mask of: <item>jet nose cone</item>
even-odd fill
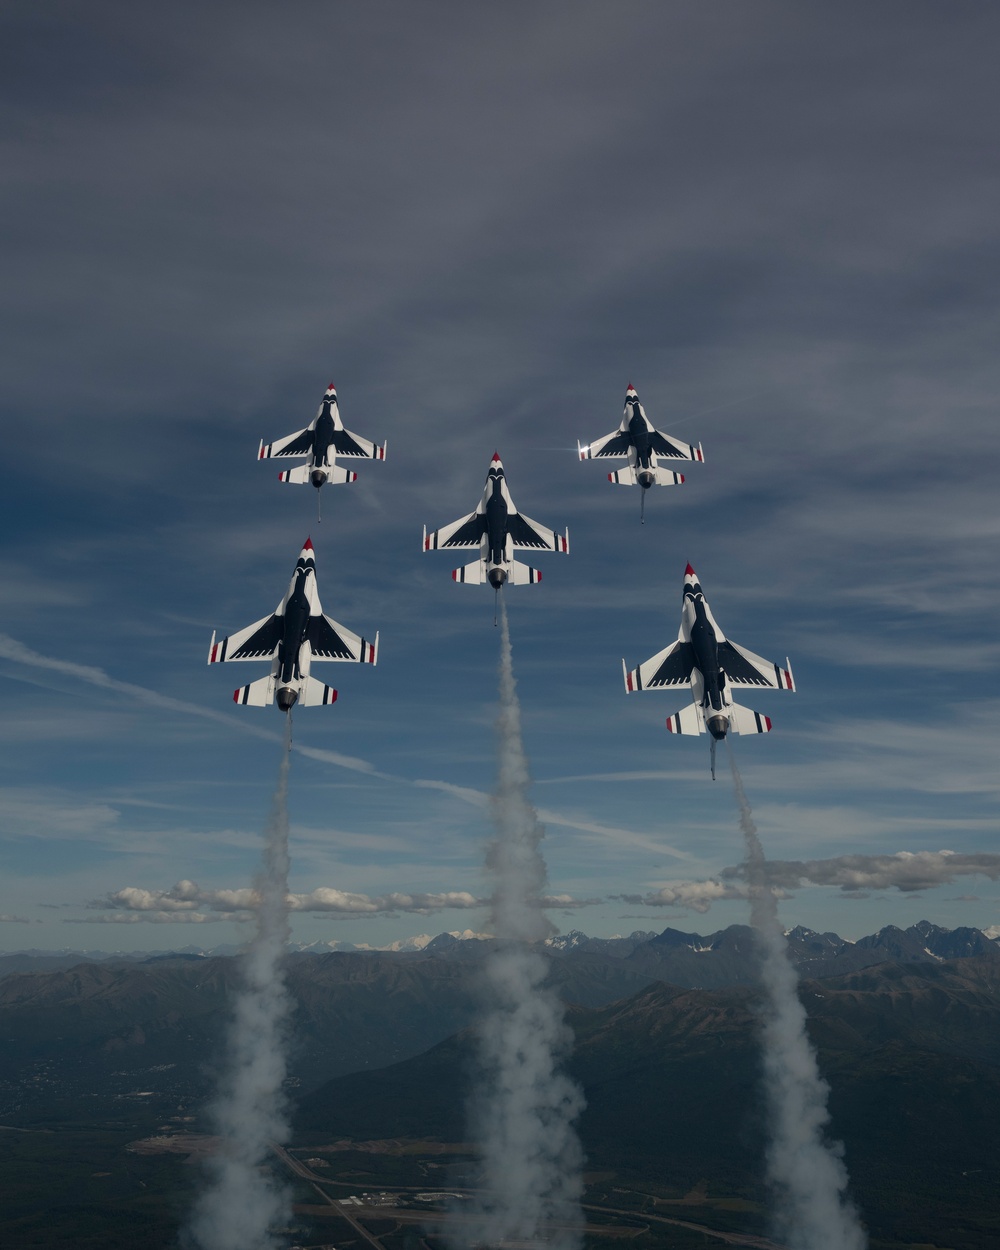
[[[717,740],[725,739],[729,725],[728,719],[723,716],[716,715],[707,719],[706,726],[711,735]]]
[[[499,589],[505,582],[507,578],[506,572],[502,569],[498,568],[494,568],[489,571],[487,575],[489,582],[495,589]]]
[[[283,687],[278,690],[276,694],[276,701],[279,708],[283,711],[288,712],[293,706],[297,700],[298,693],[293,687]]]

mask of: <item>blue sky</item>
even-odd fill
[[[791,658],[800,690],[754,697],[776,731],[734,745],[769,857],[810,863],[781,909],[784,920],[855,937],[886,924],[1000,925],[997,817],[998,259],[996,11],[978,4],[324,4],[7,4],[0,29],[4,269],[0,411],[4,433],[0,943],[3,947],[154,948],[241,940],[237,892],[250,886],[278,758],[279,713],[233,707],[231,689],[266,670],[205,667],[208,640],[272,611],[311,533],[325,611],[358,633],[382,632],[379,666],[323,666],[340,702],[298,714],[291,794],[296,938],[380,944],[412,933],[483,927],[482,893],[499,639],[488,589],[453,585],[447,553],[420,553],[421,525],[438,526],[474,508],[495,448],[519,508],[571,537],[571,555],[538,556],[544,582],[508,593],[514,656],[553,892],[581,905],[552,910],[557,926],[605,934],[671,926],[707,932],[747,918],[731,868],[741,856],[731,784],[709,781],[706,743],[667,736],[663,719],[682,704],[670,694],[624,695],[620,659],[635,665],[676,637],[684,564],[693,563],[723,630],[768,659]],[[307,424],[332,378],[347,427],[389,446],[385,464],[359,464],[356,485],[325,489],[322,525],[311,489],[281,486],[256,446]],[[651,491],[642,528],[637,498],[574,450],[616,426],[630,380],[657,426],[706,449],[683,487]]]

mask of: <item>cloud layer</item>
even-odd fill
[[[788,892],[803,887],[837,887],[848,897],[866,897],[869,891],[894,889],[902,893],[913,893],[951,884],[961,877],[982,876],[992,881],[1000,880],[1000,853],[965,854],[943,850],[936,852],[898,852],[886,855],[846,855],[827,860],[799,861],[766,860],[759,871],[778,897],[788,897]],[[679,907],[705,913],[715,901],[749,898],[746,867],[742,864],[725,868],[718,879],[697,882],[683,881],[669,882],[645,895],[634,894],[620,896],[628,903],[654,907]]]

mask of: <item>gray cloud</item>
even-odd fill
[[[961,877],[982,875],[994,881],[1000,879],[1000,854],[990,853],[964,854],[946,850],[941,851],[899,852],[889,855],[846,855],[827,860],[791,861],[770,860],[766,865],[766,878],[774,885],[793,889],[802,885],[835,886],[846,892],[875,889],[896,889],[904,893],[919,891],[950,883]],[[741,879],[744,874],[743,865],[724,869],[721,875],[724,880]]]
[[[936,852],[899,852],[887,855],[846,855],[825,860],[799,861],[768,860],[762,870],[777,897],[789,897],[788,891],[808,886],[837,886],[846,898],[866,898],[870,890],[896,889],[902,893],[912,893],[951,883],[961,877],[981,875],[995,881],[1000,879],[1000,854],[988,853],[965,854],[944,850]],[[725,868],[717,878],[700,881],[672,881],[647,894],[623,894],[614,897],[633,905],[686,908],[701,913],[707,912],[714,902],[749,897],[745,864]]]

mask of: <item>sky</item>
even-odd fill
[[[265,665],[205,666],[209,641],[273,611],[311,534],[325,612],[381,645],[378,665],[316,665],[340,701],[295,714],[291,791],[294,939],[379,945],[420,933],[484,929],[499,648],[490,589],[453,584],[448,552],[421,553],[421,534],[473,510],[496,449],[518,509],[571,537],[570,553],[533,556],[544,581],[508,591],[514,662],[557,928],[603,935],[674,928],[705,933],[747,920],[737,811],[726,762],[712,783],[706,742],[665,733],[683,693],[625,694],[621,674],[676,638],[685,563],[692,562],[726,636],[795,670],[798,692],[746,692],[775,732],[732,745],[766,850],[783,890],[782,921],[855,938],[889,924],[1000,925],[998,478],[1000,207],[996,8],[976,3],[545,3],[114,3],[11,0],[0,14],[0,204],[2,239],[0,420],[6,457],[0,589],[0,949],[164,949],[240,942],[280,753],[280,712],[233,706],[232,688],[266,673]],[[637,491],[608,485],[605,464],[578,462],[575,448],[616,428],[630,382],[657,428],[705,447],[683,486],[651,490],[641,527]],[[256,447],[307,425],[332,379],[347,428],[389,446],[385,463],[358,462],[355,485],[324,488],[321,524],[313,489],[283,485]]]

